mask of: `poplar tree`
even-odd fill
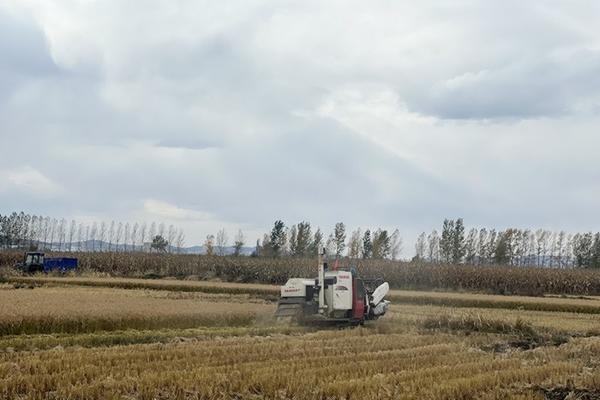
[[[464,226],[463,219],[459,217],[454,223],[454,228],[452,232],[452,240],[451,238],[452,246],[452,259],[453,263],[457,264],[462,262],[465,255],[465,249]]]
[[[590,267],[595,268],[600,268],[600,232],[599,232],[594,235],[593,245],[592,243]]]
[[[346,239],[345,226],[343,222],[339,222],[335,224],[334,235],[334,245],[336,258],[340,258],[345,250],[346,245],[345,242]]]
[[[478,239],[477,230],[473,228],[469,232],[465,244],[465,258],[466,256],[465,262],[472,265],[475,264],[477,253],[478,245],[477,241]]]
[[[323,235],[319,227],[317,229],[314,234],[313,239],[308,249],[310,256],[314,256],[321,251],[321,250],[323,246]]]
[[[295,255],[304,257],[309,255],[309,252],[311,244],[311,227],[309,222],[304,221],[297,224],[296,242],[295,249]],[[294,254],[294,252],[291,253]]]
[[[371,232],[368,228],[364,233],[363,240],[363,244],[362,255],[363,259],[367,259],[372,257],[373,251],[373,245],[371,236]]]
[[[454,230],[454,221],[452,220],[445,219],[443,223],[442,233],[440,243],[440,250],[442,261],[448,263],[452,261],[453,238]]]
[[[373,233],[372,246],[372,258],[379,259],[387,258],[390,254],[391,250],[391,238],[386,230],[379,229]]]
[[[286,241],[285,224],[281,220],[277,220],[274,224],[270,237],[270,246],[274,257],[278,257],[280,256],[285,247],[287,240]]]

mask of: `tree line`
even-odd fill
[[[483,228],[479,229],[473,228],[466,232],[463,219],[459,218],[455,220],[448,219],[444,220],[441,235],[435,230],[428,234],[424,232],[417,237],[415,248],[415,260],[437,263],[446,263],[480,265],[489,265],[493,264],[517,266],[538,266],[563,268],[580,267],[600,268],[600,232],[595,234],[591,232],[571,234],[564,231],[552,231],[540,229],[535,230],[510,228],[505,230],[500,230]]]
[[[600,268],[600,232],[568,233],[564,231],[535,230],[511,228],[504,230],[484,228],[472,228],[467,231],[462,218],[444,220],[441,231],[423,232],[416,239],[414,260],[425,262],[479,265],[541,266],[564,268],[579,267]],[[181,252],[185,244],[185,234],[181,229],[162,223],[106,221],[86,223],[16,212],[6,215],[0,215],[0,248],[10,248],[64,251],[138,251]],[[318,226],[314,231],[309,221],[303,221],[287,226],[282,220],[277,220],[270,231],[257,241],[252,252],[253,257],[312,257],[323,247],[328,255],[336,258],[347,257],[354,259],[398,259],[402,250],[402,239],[397,228],[392,232],[380,228],[363,230],[359,228],[348,233],[343,222],[335,224],[333,231],[326,236]],[[222,229],[215,235],[208,235],[203,245],[206,253],[210,255],[243,255],[246,240],[241,229],[235,234],[231,247],[226,229]]]
[[[130,222],[112,221],[108,223],[104,221],[87,223],[79,222],[73,220],[69,221],[64,218],[58,219],[45,216],[32,215],[21,212],[14,212],[7,215],[0,215],[0,248],[14,248],[34,250],[73,251],[147,251],[180,252],[185,244],[185,235],[183,231],[172,225],[167,226],[163,223]]]
[[[344,222],[336,223],[333,231],[326,237],[318,226],[313,232],[310,222],[304,221],[288,226],[281,220],[276,220],[270,232],[264,234],[263,238],[257,241],[252,255],[259,257],[313,257],[323,247],[329,256],[340,258],[346,256],[351,258],[378,259],[398,259],[402,250],[402,239],[397,228],[391,233],[386,230],[380,228],[373,230],[367,228],[364,232],[359,228],[351,232],[348,238]],[[207,254],[225,255],[228,243],[227,234],[223,228],[216,236],[209,234],[203,244]],[[240,229],[234,240],[233,255],[239,255],[244,243],[244,236]]]

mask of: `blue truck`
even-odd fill
[[[66,257],[46,258],[43,252],[29,252],[25,254],[23,263],[16,265],[19,269],[26,273],[30,273],[43,272],[47,273],[52,271],[63,272],[72,271],[78,268],[78,258]]]

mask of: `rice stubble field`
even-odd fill
[[[0,398],[37,399],[263,399],[347,399],[419,399],[520,398],[524,399],[593,398],[600,396],[600,310],[599,298],[524,297],[492,296],[484,294],[392,291],[390,298],[395,302],[387,316],[360,328],[324,329],[277,324],[271,317],[274,307],[272,287],[146,280],[124,289],[123,282],[94,278],[92,283],[38,279],[34,282],[14,282],[0,285]],[[211,287],[207,290],[178,290],[179,286]]]

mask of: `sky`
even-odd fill
[[[349,227],[399,229],[405,241],[404,256],[410,256],[417,233],[439,229],[444,218],[464,217],[466,226],[564,229],[571,232],[599,230],[600,210],[600,3],[583,1],[505,2],[473,1],[305,1],[69,0],[60,1],[0,0],[0,214],[16,210],[83,221],[158,221],[184,228],[188,245],[200,244],[207,235],[225,227],[231,237],[241,228],[251,243],[281,218],[289,225],[306,219],[329,233],[338,220]]]

